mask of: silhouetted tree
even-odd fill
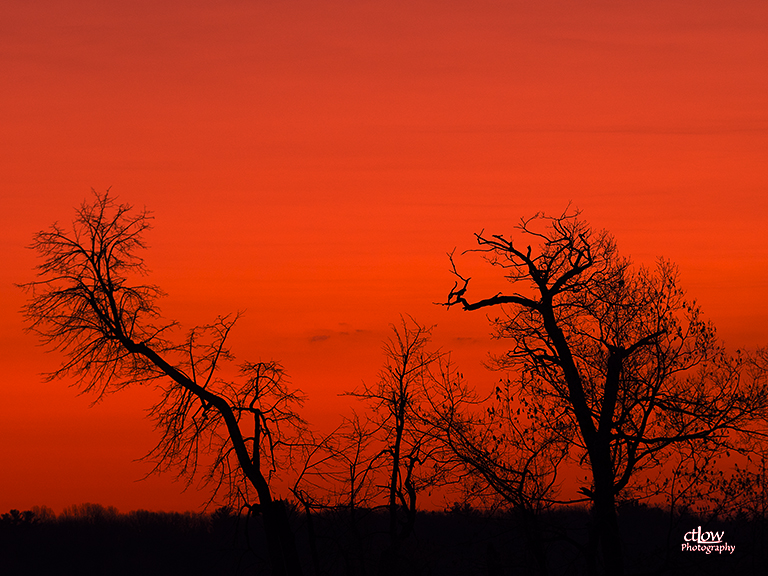
[[[372,412],[372,419],[375,424],[374,436],[383,447],[380,453],[385,459],[387,508],[389,513],[389,548],[385,556],[386,563],[385,570],[394,571],[401,542],[409,536],[415,524],[418,493],[425,488],[435,486],[443,474],[436,456],[443,448],[435,440],[436,436],[426,412],[430,407],[430,391],[436,385],[432,369],[444,354],[429,350],[428,345],[431,339],[431,329],[421,325],[411,318],[402,317],[400,325],[392,325],[393,335],[384,343],[385,363],[375,384],[363,384],[362,389],[349,393],[367,403]]]
[[[618,254],[614,240],[606,231],[595,232],[575,213],[554,217],[539,215],[519,221],[517,239],[477,233],[478,250],[492,266],[500,268],[514,291],[470,302],[466,295],[470,279],[460,275],[450,257],[457,280],[445,304],[466,310],[493,309],[497,314],[490,318],[496,337],[511,340],[511,350],[496,359],[496,366],[514,374],[505,393],[511,401],[526,404],[536,426],[561,431],[563,447],[576,462],[589,464],[591,485],[580,488],[593,505],[594,523],[589,565],[596,572],[598,548],[602,553],[606,573],[617,575],[624,571],[616,508],[618,494],[639,486],[643,473],[665,464],[682,446],[689,453],[705,448],[745,448],[748,432],[764,418],[768,404],[768,392],[762,380],[742,376],[741,361],[728,356],[716,337],[714,327],[702,319],[697,304],[686,300],[678,284],[677,268],[661,259],[654,268],[636,267]]]
[[[100,504],[88,503],[82,503],[84,504],[74,505],[64,508],[59,518],[61,520],[79,520],[94,523],[108,521],[113,521],[118,517],[119,513],[115,507],[111,506],[106,507]]]
[[[163,294],[158,287],[138,281],[148,272],[140,255],[152,216],[145,210],[135,212],[128,204],[118,204],[109,193],[96,194],[93,201],[81,204],[70,232],[54,224],[50,230],[37,233],[31,247],[41,257],[36,280],[21,286],[31,295],[23,311],[31,329],[39,335],[45,344],[64,353],[64,362],[48,379],[73,376],[83,391],[100,397],[132,384],[157,384],[162,396],[151,412],[162,439],[150,454],[159,470],[174,467],[191,481],[199,466],[201,453],[212,453],[213,462],[204,478],[214,483],[214,489],[251,505],[251,492],[255,492],[259,503],[250,508],[262,514],[273,572],[277,575],[300,573],[300,569],[283,501],[274,499],[269,482],[282,457],[290,461],[291,451],[303,446],[304,423],[297,413],[303,397],[288,388],[282,367],[275,362],[241,363],[238,374],[226,374],[223,366],[233,359],[226,342],[238,317],[220,317],[210,325],[195,328],[177,343],[170,339],[176,323],[162,320],[156,301]]]
[[[735,473],[730,476],[718,475],[704,486],[721,497],[715,501],[716,511],[733,516],[739,516],[763,522],[768,518],[768,441],[763,437],[758,439],[753,450],[747,456],[732,463]],[[768,348],[761,348],[744,360],[744,368],[752,379],[768,384]],[[684,501],[684,505],[688,505],[689,501]]]
[[[12,509],[7,513],[3,513],[0,517],[0,522],[14,526],[23,525],[31,525],[38,521],[38,518],[32,510],[19,511],[18,509]]]
[[[465,504],[473,503],[488,511],[499,509],[511,510],[520,522],[527,542],[527,552],[533,557],[541,576],[547,573],[546,556],[539,519],[543,511],[551,507],[557,494],[559,466],[567,457],[568,427],[554,422],[551,427],[538,425],[536,407],[522,399],[522,403],[512,401],[509,394],[509,382],[502,382],[488,398],[480,397],[450,362],[439,362],[439,376],[430,397],[432,408],[428,416],[439,439],[447,448],[449,456],[444,458],[444,466],[452,468],[452,476],[462,478]]]
[[[354,518],[356,510],[362,507],[373,507],[382,490],[377,484],[375,478],[382,465],[383,453],[374,446],[378,430],[372,423],[353,412],[352,417],[344,419],[341,425],[330,434],[318,442],[308,451],[301,470],[298,475],[292,491],[301,504],[316,509],[345,509]]]
[[[342,534],[336,539],[349,574],[365,573],[363,551],[365,547],[364,539],[358,524],[361,516],[370,513],[384,490],[376,481],[384,463],[383,452],[374,447],[376,430],[370,421],[353,412],[352,417],[344,419],[340,426],[313,446],[308,452],[292,490],[293,494],[305,510],[309,540],[316,574],[321,573],[313,516],[316,511],[334,514],[342,528]]]

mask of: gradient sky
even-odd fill
[[[231,342],[240,359],[278,359],[309,398],[307,418],[326,426],[349,407],[337,394],[374,378],[382,361],[381,341],[402,312],[436,326],[436,343],[454,351],[465,373],[483,387],[497,378],[480,365],[493,345],[485,317],[437,307],[452,284],[445,252],[472,247],[472,232],[509,233],[516,219],[542,210],[561,213],[570,200],[595,227],[612,231],[622,252],[642,264],[662,255],[680,264],[683,284],[732,347],[768,345],[768,5],[764,1],[496,2],[297,1],[133,2],[4,0],[0,20],[0,342],[0,511],[44,504],[55,508],[88,501],[128,509],[195,509],[206,497],[163,476],[137,483],[149,466],[134,461],[152,447],[155,436],[142,410],[152,404],[152,391],[134,389],[108,398],[93,408],[65,382],[42,383],[39,373],[58,364],[24,330],[18,311],[25,297],[13,284],[33,279],[34,254],[26,248],[35,232],[57,221],[66,225],[90,190],[111,187],[120,199],[154,211],[155,225],[146,257],[154,281],[168,293],[162,311],[187,326],[209,322],[219,313],[247,310]],[[497,277],[468,254],[458,261],[479,289],[500,290]]]

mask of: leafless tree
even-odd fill
[[[573,439],[567,445],[570,458],[590,468],[591,482],[580,489],[593,505],[594,527],[589,569],[596,571],[599,548],[607,574],[619,575],[624,571],[621,542],[615,504],[620,494],[638,488],[645,474],[664,465],[677,448],[688,445],[693,452],[707,447],[741,449],[749,443],[748,432],[758,425],[768,406],[768,393],[762,381],[743,376],[739,361],[730,357],[719,342],[711,324],[703,320],[697,304],[687,300],[678,285],[677,268],[660,259],[655,268],[636,267],[619,255],[613,238],[605,231],[595,232],[574,212],[555,217],[539,215],[519,221],[517,238],[477,233],[478,250],[491,265],[502,270],[513,291],[474,301],[466,299],[470,280],[460,275],[450,255],[456,281],[445,304],[469,310],[490,309],[496,337],[510,340],[512,349],[495,360],[497,367],[515,375],[506,393],[511,401],[527,403],[537,426]]]
[[[171,341],[177,323],[163,320],[156,303],[162,293],[157,286],[140,282],[148,274],[140,252],[147,247],[143,238],[151,223],[151,214],[117,203],[109,191],[80,206],[70,232],[54,223],[51,229],[37,234],[31,247],[40,257],[36,280],[22,285],[30,297],[23,311],[30,329],[38,334],[44,343],[64,354],[64,362],[48,379],[70,376],[86,392],[98,398],[127,386],[154,383],[162,396],[151,412],[162,438],[149,456],[156,462],[156,470],[174,469],[191,481],[201,463],[213,460],[203,477],[231,498],[236,498],[263,516],[272,570],[277,575],[301,573],[283,501],[274,498],[269,483],[283,463],[290,461],[293,452],[305,446],[306,425],[297,413],[303,397],[289,388],[282,367],[275,362],[242,363],[234,375],[225,369],[234,360],[226,342],[238,317],[222,316],[210,325],[195,328],[177,342]]]
[[[384,452],[375,443],[379,428],[371,421],[360,416],[357,412],[353,412],[352,416],[343,420],[342,424],[313,447],[304,461],[304,465],[296,480],[293,491],[300,501],[310,503],[314,508],[325,509],[342,509],[348,511],[353,518],[360,507],[375,507],[375,501],[382,495],[382,488],[377,483],[376,478],[379,474],[384,461]]]
[[[570,430],[565,425],[541,426],[537,420],[537,407],[528,401],[514,402],[509,393],[511,382],[504,378],[489,396],[480,396],[476,388],[469,384],[446,355],[439,361],[435,370],[435,385],[430,391],[431,410],[427,414],[436,438],[444,446],[443,465],[449,477],[457,480],[463,501],[492,513],[500,510],[514,515],[519,522],[528,545],[527,550],[542,576],[548,573],[543,531],[540,521],[543,512],[552,507],[558,494],[560,464],[566,459]]]
[[[402,317],[400,324],[392,326],[393,335],[384,343],[385,363],[375,384],[363,384],[362,388],[349,394],[364,401],[370,409],[375,427],[375,437],[383,448],[375,457],[382,455],[386,458],[386,490],[390,543],[386,558],[391,572],[394,568],[401,542],[412,533],[416,518],[418,494],[424,489],[439,484],[445,473],[438,454],[444,449],[436,440],[431,421],[426,412],[430,409],[430,397],[435,381],[432,369],[443,356],[442,352],[430,350],[431,330],[409,317]]]
[[[310,542],[314,554],[316,574],[321,572],[319,558],[314,543],[316,539],[312,518],[315,511],[322,511],[335,517],[339,531],[337,542],[345,564],[349,573],[364,573],[366,540],[360,530],[359,521],[379,506],[379,502],[386,489],[379,482],[385,463],[385,452],[377,443],[380,430],[372,421],[353,412],[352,416],[344,419],[341,425],[316,443],[303,460],[303,466],[292,489],[293,494],[305,509]]]

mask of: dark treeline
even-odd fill
[[[7,575],[68,574],[89,575],[270,574],[261,517],[238,516],[225,506],[210,514],[133,511],[122,515],[112,508],[91,503],[70,508],[57,516],[44,507],[22,512],[14,509],[0,517],[0,572]],[[768,535],[766,518],[733,515],[714,520],[688,514],[671,517],[665,510],[626,502],[619,507],[627,565],[634,574],[667,574],[671,575],[762,574],[768,563]],[[417,526],[402,546],[396,573],[406,575],[501,576],[538,573],[541,567],[529,548],[522,524],[510,513],[483,513],[458,503],[444,512],[420,512]],[[353,523],[347,511],[339,510],[312,514],[314,546],[310,545],[307,518],[297,506],[288,509],[305,573],[320,576],[362,576],[382,573],[382,551],[388,547],[387,511],[360,510]],[[552,509],[541,516],[547,572],[553,575],[584,574],[584,549],[589,540],[586,528],[591,512],[585,507]],[[704,531],[721,531],[734,552],[682,552],[684,534],[699,527]]]

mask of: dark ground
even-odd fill
[[[0,575],[164,575],[269,574],[260,519],[239,517],[224,509],[206,515],[136,511],[125,514],[97,505],[86,505],[55,518],[52,514],[10,511],[0,518]],[[728,519],[708,524],[692,516],[671,518],[663,510],[627,504],[619,510],[628,574],[709,575],[749,575],[768,574],[768,542],[765,519]],[[541,574],[528,533],[512,515],[486,515],[461,507],[442,513],[421,513],[416,522],[415,533],[403,543],[397,572],[404,575],[509,576]],[[386,516],[380,512],[358,510],[354,523],[348,510],[313,514],[317,560],[312,559],[307,518],[294,510],[292,517],[305,576],[378,576],[381,556],[388,543]],[[583,550],[586,544],[589,515],[586,509],[550,511],[540,518],[543,549],[548,575],[585,574]],[[735,548],[734,554],[681,551],[685,533],[701,525],[703,530],[725,531],[725,541]]]

